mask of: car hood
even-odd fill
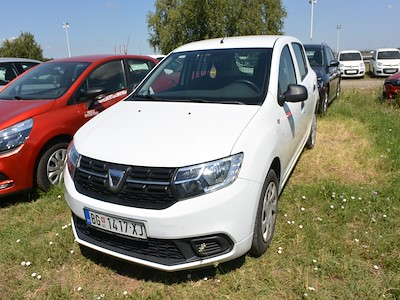
[[[392,75],[385,80],[389,81],[395,81],[399,79],[400,79],[400,72],[399,72],[397,73],[396,73]]]
[[[398,67],[400,64],[400,59],[379,59],[379,63],[382,63],[383,66],[388,67]]]
[[[344,66],[347,67],[359,67],[361,63],[362,65],[363,63],[363,61],[355,60],[351,61],[340,61],[339,63]]]
[[[260,106],[248,105],[213,104],[198,103],[155,102],[124,101],[113,106],[94,118],[83,126],[74,136],[76,150],[82,155],[105,161],[123,164],[134,165],[166,167],[174,167],[185,166],[213,160],[229,156],[234,145],[241,133],[258,110]]]
[[[15,124],[19,122],[42,113],[46,111],[50,110],[53,105],[54,101],[50,100],[0,100],[0,129],[2,129]]]
[[[387,78],[384,83],[386,84],[389,83],[396,86],[400,86],[400,72],[399,72],[397,73],[396,73]]]

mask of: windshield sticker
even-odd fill
[[[123,90],[113,94],[111,94],[99,100],[98,101],[99,104],[109,101],[113,99],[118,98],[118,97],[127,95],[127,90],[125,90],[127,89]]]
[[[213,64],[210,70],[210,78],[214,79],[216,77],[217,73],[217,72],[216,68]]]

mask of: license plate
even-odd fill
[[[346,73],[349,74],[357,74],[357,70],[347,70]]]
[[[87,224],[107,231],[116,233],[132,237],[143,239],[147,239],[146,229],[144,223],[136,221],[115,217],[97,212],[84,208],[84,212],[86,221]]]
[[[397,69],[384,69],[384,72],[388,74],[392,74],[397,72]]]

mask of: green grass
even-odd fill
[[[317,145],[314,150],[304,152],[281,196],[278,219],[274,240],[266,253],[258,259],[246,256],[231,263],[218,265],[212,268],[173,273],[166,273],[115,260],[109,257],[90,252],[84,256],[74,239],[70,224],[70,214],[61,187],[32,200],[22,196],[0,200],[0,238],[2,245],[0,256],[0,268],[3,273],[0,280],[0,299],[363,299],[400,299],[400,232],[399,228],[400,202],[400,137],[399,107],[380,103],[380,91],[365,91],[347,90],[331,106],[326,117],[318,119]]]

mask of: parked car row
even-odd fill
[[[152,68],[158,63],[157,59],[146,56],[126,55],[93,55],[54,60],[40,64],[24,73],[9,83],[0,93],[0,196],[29,190],[36,186],[43,190],[47,190],[53,185],[62,181],[68,143],[70,142],[76,130],[91,118],[127,96],[129,88],[139,83]]]
[[[318,112],[323,115],[327,113],[328,107],[334,99],[338,98],[340,94],[341,74],[339,67],[339,62],[335,58],[333,51],[327,44],[324,43],[320,44],[308,44],[304,45],[309,62],[311,66],[318,76],[319,101]]]
[[[311,149],[315,146],[317,129],[317,113],[325,115],[331,102],[340,96],[341,77],[364,77],[365,66],[359,51],[341,51],[336,59],[331,48],[325,44],[302,44],[298,39],[288,36],[244,36],[205,40],[181,46],[166,56],[96,55],[61,59],[39,64],[8,83],[0,94],[0,197],[36,188],[47,190],[56,184],[64,182],[65,198],[71,211],[74,237],[80,245],[128,261],[166,271],[172,271],[202,267],[231,260],[248,253],[258,257],[266,251],[274,235],[279,197],[304,148]],[[385,81],[387,95],[391,94],[391,87],[400,86],[400,77]],[[384,75],[393,71],[383,68]]]

